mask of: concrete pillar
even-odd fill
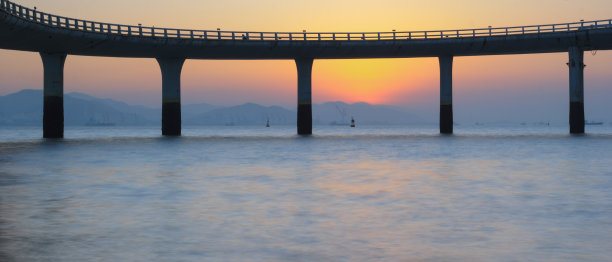
[[[445,134],[453,134],[453,120],[452,97],[452,72],[453,56],[439,56],[440,76],[440,123],[439,121],[440,129],[440,133]]]
[[[64,118],[63,95],[63,81],[65,60],[67,55],[62,53],[58,54],[40,53],[42,59],[44,71],[44,93],[43,116],[43,138],[63,138],[64,134]]]
[[[584,51],[578,47],[569,47],[569,60],[568,64],[569,68],[570,94],[570,111],[569,115],[570,133],[573,134],[580,134],[584,133],[585,127],[584,104],[584,66],[583,59]]]
[[[312,107],[311,84],[312,67],[313,63],[313,59],[309,58],[300,58],[295,60],[296,65],[298,73],[298,101],[297,124],[297,130],[299,135],[312,135]]]
[[[182,68],[185,60],[184,58],[156,58],[160,66],[162,75],[162,135],[167,136],[181,136],[181,114],[180,91],[180,80]]]

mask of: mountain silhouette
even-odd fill
[[[81,93],[73,92],[65,94],[64,99],[65,124],[69,126],[98,125],[134,126],[139,125],[161,125],[161,109],[142,106],[135,106],[111,99],[104,99]],[[250,103],[235,106],[222,107],[204,103],[200,104],[182,105],[182,115],[183,125],[264,125],[269,120],[271,125],[295,125],[297,117],[296,109],[288,109],[278,106],[266,106]],[[357,125],[392,125],[421,124],[427,122],[401,108],[384,105],[373,105],[365,103],[348,104],[343,102],[329,102],[313,105],[313,125],[348,125],[352,117],[356,119]],[[43,90],[24,90],[0,97],[0,126],[33,126],[42,125]]]

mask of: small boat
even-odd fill
[[[589,121],[585,121],[585,125],[603,125],[603,122]]]
[[[269,128],[270,126],[269,117],[267,120],[266,127]]]
[[[351,123],[350,127],[353,128],[355,127],[355,121],[353,117],[351,119]]]

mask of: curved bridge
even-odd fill
[[[181,135],[180,94],[180,74],[185,59],[295,59],[298,72],[298,134],[312,134],[311,85],[311,72],[313,59],[440,57],[440,133],[453,133],[452,94],[452,62],[454,56],[464,56],[568,52],[570,73],[570,133],[584,133],[583,54],[585,50],[612,50],[612,20],[584,21],[572,23],[509,27],[430,31],[374,32],[259,32],[181,29],[126,25],[90,21],[65,17],[42,12],[22,6],[7,0],[0,0],[0,48],[5,49],[40,52],[44,67],[44,110],[43,125],[44,137],[63,137],[63,68],[66,55],[151,58],[156,58],[160,65],[162,73],[162,135]]]

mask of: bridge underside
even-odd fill
[[[230,40],[176,39],[121,35],[54,27],[25,20],[0,11],[0,48],[41,53],[45,70],[44,129],[44,137],[63,137],[63,65],[66,55],[142,58],[156,58],[161,67],[163,86],[162,134],[175,136],[181,134],[180,91],[180,75],[184,59],[292,59],[296,61],[298,72],[298,134],[307,135],[312,133],[311,78],[313,59],[401,58],[422,57],[438,57],[440,62],[440,133],[453,134],[452,87],[452,62],[454,56],[466,56],[568,52],[570,77],[570,133],[584,133],[583,52],[590,50],[612,50],[612,28],[606,28],[560,32],[517,35],[409,40],[314,41]]]

